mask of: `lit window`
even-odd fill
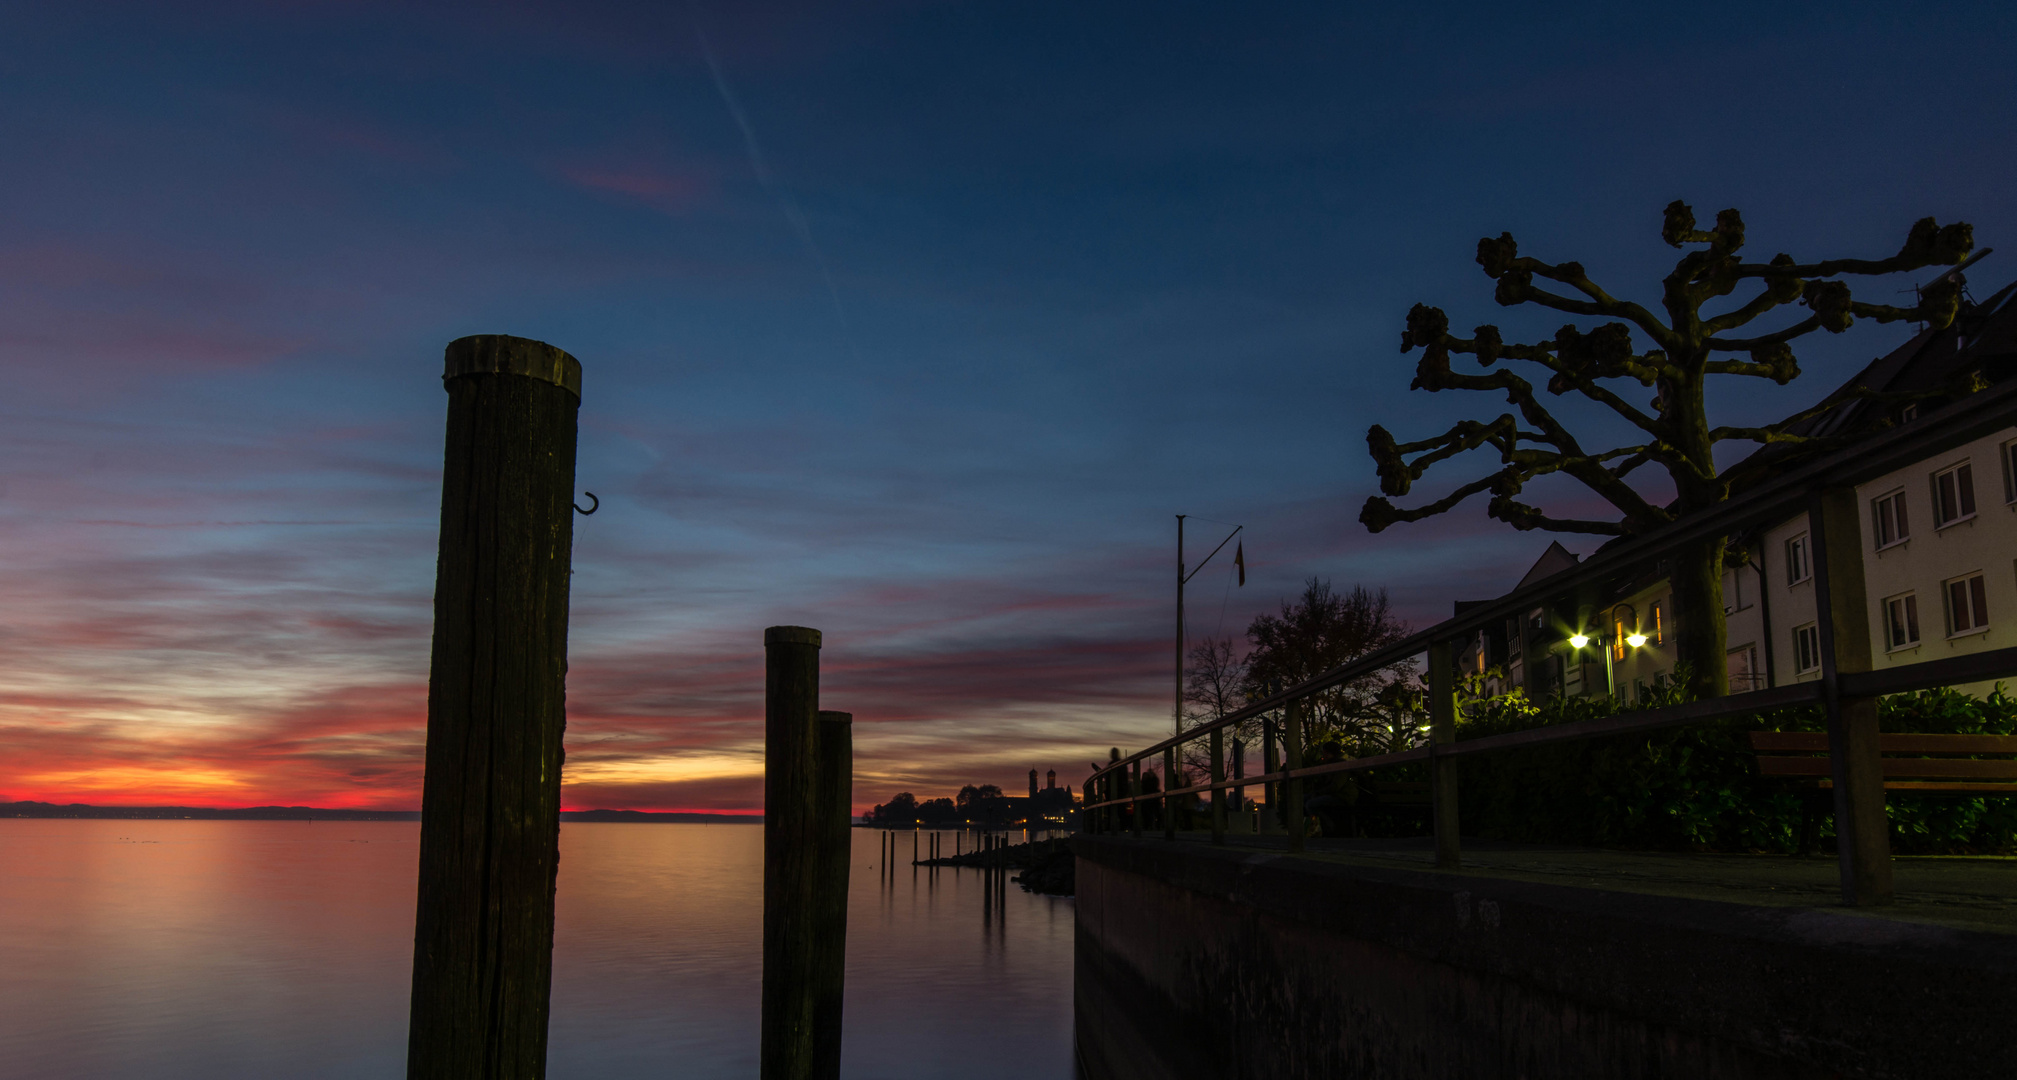
[[[1920,638],[1915,594],[1908,593],[1885,600],[1887,648],[1898,649],[1917,644]]]
[[[1795,671],[1803,674],[1817,670],[1821,667],[1818,628],[1818,624],[1809,624],[1795,628],[1793,632]]]
[[[1665,601],[1654,601],[1651,609],[1652,619],[1653,641],[1655,645],[1664,645],[1664,613]]]
[[[1809,539],[1807,534],[1803,533],[1785,541],[1787,584],[1792,585],[1805,581],[1811,576],[1811,568],[1809,564]]]
[[[1946,596],[1950,636],[1978,631],[1987,627],[1986,594],[1983,575],[1977,573],[1970,576],[1954,579],[1946,583]]]
[[[1966,462],[1938,473],[1933,478],[1933,498],[1936,527],[1943,527],[1974,516],[1976,510],[1971,466]]]
[[[1873,500],[1872,505],[1873,532],[1876,542],[1876,548],[1880,550],[1908,539],[1910,531],[1905,500],[1905,493],[1902,489]]]

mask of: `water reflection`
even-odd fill
[[[384,1077],[402,1072],[418,826],[404,823],[5,820],[0,828],[0,1078]],[[563,825],[549,1075],[556,1077],[754,1077],[760,981],[761,829],[751,826],[572,824]],[[932,839],[854,830],[844,1077],[1070,1077],[1072,902],[1025,894],[1000,872],[914,866]],[[974,834],[939,833],[942,854],[973,850]]]

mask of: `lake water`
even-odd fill
[[[417,823],[0,819],[0,1078],[393,1078],[403,1075],[418,835]],[[756,1077],[758,1064],[762,828],[752,825],[565,824],[562,829],[548,1076],[557,1078]],[[878,864],[880,832],[853,831],[843,1077],[1071,1078],[1073,901],[1027,894],[1014,884],[992,899],[978,871],[912,870],[907,832],[892,874]]]

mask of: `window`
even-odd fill
[[[1954,579],[1946,583],[1946,596],[1950,636],[1972,633],[1986,628],[1988,624],[1984,575],[1977,573],[1969,576]]]
[[[1811,623],[1794,629],[1793,636],[1795,667],[1796,673],[1802,674],[1818,670],[1821,665],[1818,629],[1818,624]]]
[[[1908,593],[1887,599],[1885,603],[1886,641],[1887,648],[1894,650],[1914,645],[1920,642],[1920,636],[1915,594]]]
[[[1763,688],[1763,679],[1757,667],[1757,651],[1755,645],[1746,645],[1727,651],[1727,663],[1728,679],[1731,692],[1740,693]]]
[[[1873,500],[1872,505],[1873,533],[1878,551],[1909,539],[1909,528],[1904,491],[1900,489]]]
[[[1653,644],[1658,645],[1664,645],[1664,616],[1665,600],[1654,601],[1651,608],[1652,636]]]
[[[1933,499],[1936,527],[1942,528],[1974,516],[1976,510],[1970,464],[1964,463],[1935,474],[1933,481]]]
[[[1725,573],[1724,580],[1724,594],[1726,614],[1746,609],[1751,605],[1746,597],[1744,587],[1744,575],[1740,569],[1734,569]]]
[[[1803,533],[1785,541],[1787,585],[1791,585],[1806,581],[1811,575],[1811,568],[1809,564],[1809,534]]]
[[[1899,411],[1899,424],[1909,423],[1917,419],[1919,406],[1915,403],[1909,403],[1902,406]]]
[[[2001,455],[2004,480],[2006,502],[2017,503],[2017,439],[2003,445]]]

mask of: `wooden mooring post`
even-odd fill
[[[760,1052],[761,1080],[809,1080],[813,1077],[818,974],[824,969],[818,949],[839,943],[821,942],[816,931],[822,920],[821,879],[831,835],[831,802],[821,801],[817,723],[820,632],[809,628],[781,625],[765,630],[766,686],[763,947]]]
[[[821,710],[817,714],[817,803],[823,808],[826,842],[820,853],[820,871],[816,886],[818,922],[814,929],[813,1040],[811,1077],[815,1080],[838,1080],[842,1045],[845,955],[852,815],[852,774],[851,713]]]
[[[409,1080],[518,1080],[544,1077],[554,924],[576,436],[582,368],[572,356],[540,341],[497,335],[458,338],[446,348],[444,382],[449,398],[430,679],[407,1065]]]

